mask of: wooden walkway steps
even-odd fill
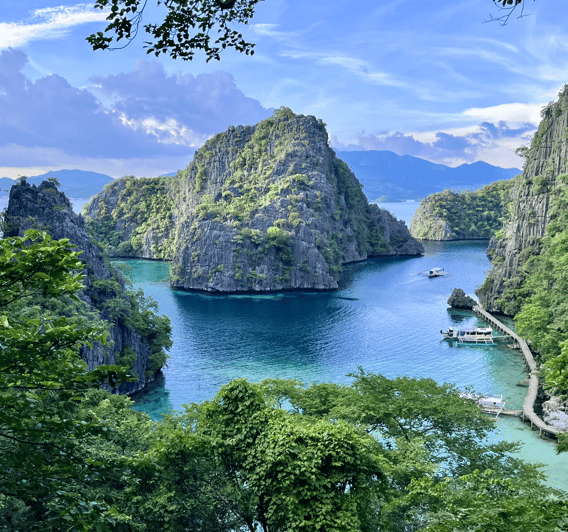
[[[475,306],[472,311],[491,324],[494,328],[511,337],[521,350],[528,370],[528,390],[524,402],[521,416],[523,420],[530,422],[532,428],[536,427],[539,431],[539,436],[557,437],[562,431],[545,423],[543,420],[538,417],[534,411],[534,406],[536,399],[539,385],[537,375],[537,366],[529,347],[526,341],[485,310],[479,306]]]

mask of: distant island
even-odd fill
[[[421,240],[432,240],[437,241],[489,239],[502,229],[503,221],[513,200],[514,187],[520,176],[514,179],[499,181],[472,192],[463,192],[459,193],[448,190],[432,194],[422,201],[412,219],[410,230],[412,236]]]
[[[454,168],[408,155],[401,156],[389,151],[367,150],[369,151],[337,151],[337,156],[347,163],[363,185],[363,190],[369,201],[380,202],[397,202],[409,200],[420,201],[431,194],[449,189],[458,192],[477,189],[497,181],[510,179],[523,172],[516,168],[502,168],[480,161],[470,164],[464,164]]]

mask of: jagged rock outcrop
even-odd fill
[[[448,190],[430,195],[422,201],[411,222],[410,232],[413,237],[423,240],[433,240],[437,241],[489,239],[502,227],[502,219],[506,214],[508,205],[512,200],[511,193],[514,187],[515,180],[493,182],[473,192],[468,191],[459,193]]]
[[[546,106],[541,112],[542,120],[529,148],[524,150],[526,159],[522,178],[516,183],[513,202],[510,209],[510,214],[502,229],[490,242],[488,252],[494,266],[483,284],[476,292],[483,307],[492,312],[499,313],[514,314],[519,310],[515,304],[513,296],[503,299],[503,294],[507,291],[511,292],[522,283],[525,275],[522,270],[522,266],[531,256],[540,253],[540,241],[553,217],[551,201],[555,196],[561,180],[565,179],[568,171],[568,91],[566,85],[559,95],[559,100]]]
[[[104,320],[108,321],[111,341],[107,346],[97,345],[83,347],[80,354],[90,370],[102,364],[122,364],[126,352],[131,356],[128,364],[138,377],[138,381],[122,383],[118,389],[119,393],[130,393],[141,389],[154,378],[156,372],[151,363],[153,353],[151,347],[133,327],[112,318],[107,304],[111,299],[120,298],[126,307],[132,306],[132,301],[126,291],[124,281],[120,275],[105,259],[102,249],[93,242],[82,216],[73,212],[70,201],[52,182],[44,181],[38,186],[31,186],[25,181],[11,187],[9,202],[4,219],[4,236],[22,236],[27,229],[33,228],[46,231],[55,240],[66,238],[82,252],[80,258],[85,263],[84,278],[85,289],[78,296]]]
[[[209,140],[196,154],[191,164],[174,178],[156,178],[155,187],[163,187],[151,196],[142,190],[146,181],[130,179],[113,183],[88,206],[87,215],[98,239],[106,244],[111,254],[171,259],[171,287],[214,292],[275,291],[298,289],[328,290],[336,288],[342,264],[365,259],[372,256],[423,254],[423,246],[411,237],[406,225],[387,212],[369,204],[358,181],[345,163],[339,160],[329,146],[325,124],[311,116],[297,116],[283,107],[271,117],[255,126],[233,127]]]
[[[563,431],[568,431],[568,416],[566,413],[566,409],[565,402],[558,397],[553,397],[542,403],[543,419],[547,424]]]
[[[457,309],[467,309],[471,310],[477,303],[474,299],[469,296],[467,296],[463,290],[459,288],[455,288],[449,298],[447,304],[451,307]]]

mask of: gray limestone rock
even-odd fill
[[[463,290],[459,288],[455,288],[452,293],[447,302],[452,308],[461,309],[472,309],[477,303],[474,299],[469,296],[467,296]]]
[[[99,303],[98,309],[92,298],[92,280],[108,280],[116,277],[124,291],[125,285],[119,273],[111,270],[102,249],[93,242],[85,224],[84,217],[73,212],[71,204],[66,196],[57,190],[52,183],[45,181],[38,186],[23,183],[12,186],[5,218],[5,236],[22,236],[27,229],[33,228],[46,231],[55,240],[66,238],[82,252],[80,258],[85,263],[84,276],[85,289],[79,294],[80,298],[99,314],[101,318],[109,321],[112,341],[107,346],[95,345],[91,348],[86,346],[81,349],[81,356],[91,370],[102,364],[115,364],[117,356],[126,347],[132,349],[136,355],[136,359],[132,367],[138,376],[138,380],[134,382],[124,382],[118,389],[119,393],[130,393],[142,389],[154,376],[147,376],[147,365],[152,353],[149,346],[133,328],[111,321]],[[118,297],[127,298],[125,292]]]
[[[502,302],[497,301],[502,297],[505,288],[513,289],[523,281],[522,265],[532,256],[540,252],[540,242],[552,218],[550,203],[559,184],[559,177],[568,172],[568,141],[566,133],[568,126],[568,99],[567,86],[562,91],[558,102],[549,104],[542,112],[543,119],[527,153],[522,179],[517,182],[512,210],[507,220],[504,224],[502,233],[491,239],[488,250],[493,266],[483,284],[476,292],[482,306],[491,312],[513,314],[517,311],[514,306],[504,307]]]
[[[424,253],[422,245],[411,237],[406,225],[375,205],[369,204],[356,177],[328,145],[328,137],[323,123],[312,116],[296,116],[288,109],[280,109],[270,118],[254,126],[231,127],[208,141],[196,154],[191,164],[174,178],[164,178],[162,197],[168,197],[161,212],[141,191],[145,181],[129,182],[128,187],[118,182],[94,199],[88,208],[87,215],[94,229],[104,228],[103,222],[115,220],[114,233],[121,235],[122,244],[110,244],[110,252],[115,254],[131,245],[132,256],[171,259],[171,286],[180,289],[224,293],[249,291],[258,292],[292,290],[331,290],[337,288],[341,265],[375,256],[412,256]],[[146,218],[133,212],[134,206],[143,201],[148,206]],[[132,228],[134,218],[138,225]]]

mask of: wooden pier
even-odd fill
[[[475,306],[472,311],[481,317],[496,329],[510,337],[522,353],[527,367],[528,375],[528,390],[523,405],[521,417],[524,421],[530,422],[531,429],[535,428],[539,430],[539,437],[546,436],[556,438],[562,431],[545,423],[543,420],[538,417],[534,411],[534,406],[536,399],[539,385],[537,375],[537,366],[529,347],[526,341],[485,310],[479,306]]]

